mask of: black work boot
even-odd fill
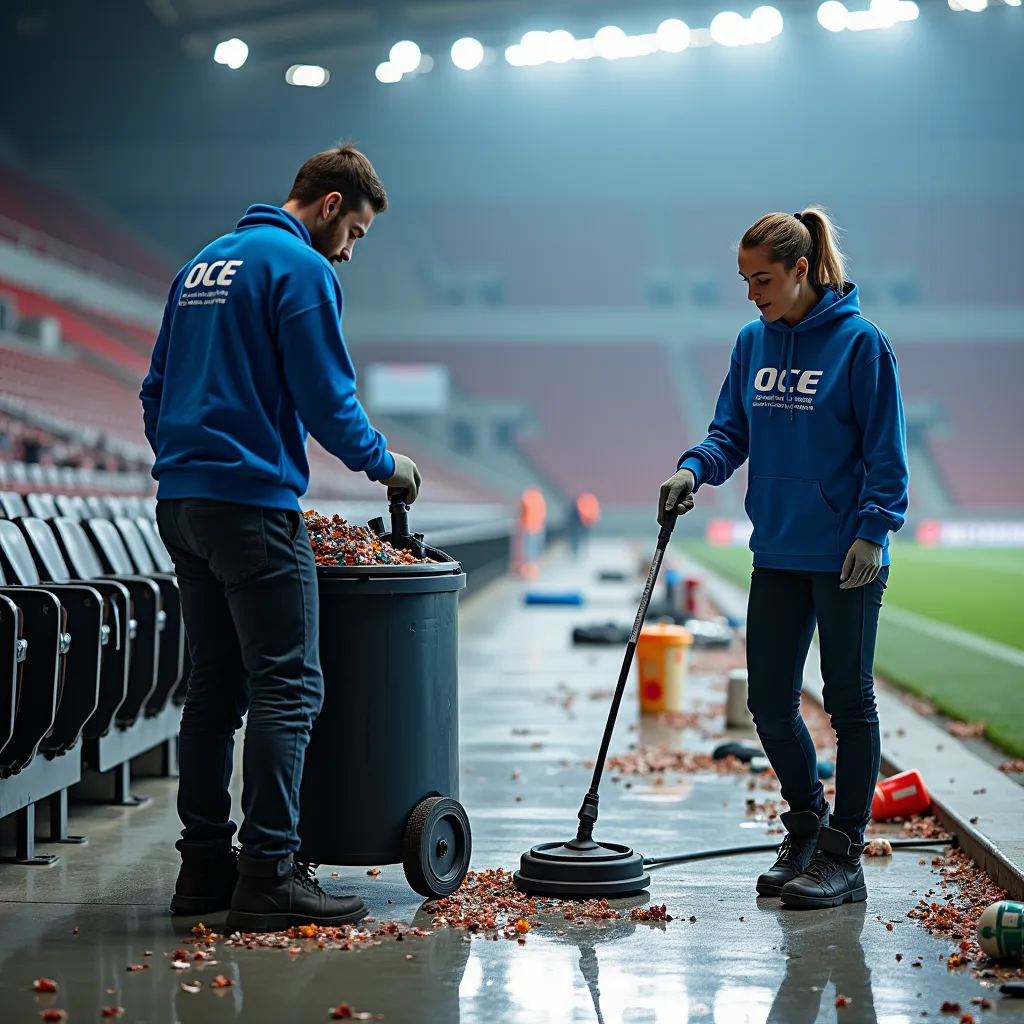
[[[867,890],[861,862],[864,844],[852,844],[846,833],[824,826],[819,834],[817,847],[806,870],[784,886],[781,892],[782,903],[788,907],[815,908],[834,907],[849,902],[866,901]]]
[[[806,869],[815,850],[820,828],[828,824],[829,812],[827,807],[820,817],[815,811],[788,811],[781,814],[780,819],[788,832],[782,843],[775,864],[757,878],[756,889],[759,896],[779,896],[784,885],[799,875]]]
[[[182,861],[170,906],[171,913],[178,915],[205,915],[228,909],[238,878],[238,849],[233,849],[226,853],[198,855],[191,851],[182,851]]]
[[[239,859],[239,878],[231,899],[231,908],[226,920],[226,926],[230,931],[251,932],[276,931],[311,923],[326,926],[338,926],[357,922],[367,915],[368,909],[360,897],[354,896],[335,897],[324,892],[315,876],[313,865],[297,862],[291,854],[281,860],[248,857],[243,853]]]

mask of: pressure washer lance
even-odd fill
[[[617,844],[599,843],[592,838],[598,817],[599,788],[614,728],[640,634],[677,517],[676,512],[666,512],[640,603],[626,649],[606,723],[590,787],[578,813],[579,824],[576,837],[565,843],[549,843],[537,845],[522,855],[520,869],[513,875],[515,887],[527,893],[578,898],[620,896],[644,890],[650,884],[650,876],[645,872],[642,858],[628,847]]]

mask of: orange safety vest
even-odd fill
[[[523,493],[520,504],[520,525],[525,532],[532,533],[541,531],[544,527],[546,516],[546,502],[541,491],[531,487]]]
[[[600,518],[600,505],[597,498],[592,493],[584,493],[577,498],[576,507],[580,523],[587,528],[591,528],[596,525]]]

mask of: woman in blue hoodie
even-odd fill
[[[825,212],[814,207],[794,215],[774,213],[761,218],[741,238],[738,269],[761,316],[740,331],[707,439],[684,453],[673,476],[661,488],[659,515],[688,512],[701,485],[721,485],[749,458],[746,510],[752,523],[753,562],[747,624],[748,702],[760,739],[791,809],[780,816],[787,830],[776,864],[757,879],[757,893],[800,907],[825,907],[867,899],[860,859],[881,755],[872,670],[878,615],[889,570],[889,534],[902,526],[908,503],[905,425],[895,357],[887,336],[860,314],[857,287],[845,281],[845,262]],[[817,776],[815,748],[800,714],[801,675],[816,624],[818,628],[825,706],[837,735],[836,796],[831,813]]]

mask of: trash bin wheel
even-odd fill
[[[472,843],[469,819],[462,805],[453,798],[434,796],[425,799],[414,809],[406,824],[403,846],[403,866],[408,883],[420,895],[437,898],[451,895],[465,878],[470,862]]]

